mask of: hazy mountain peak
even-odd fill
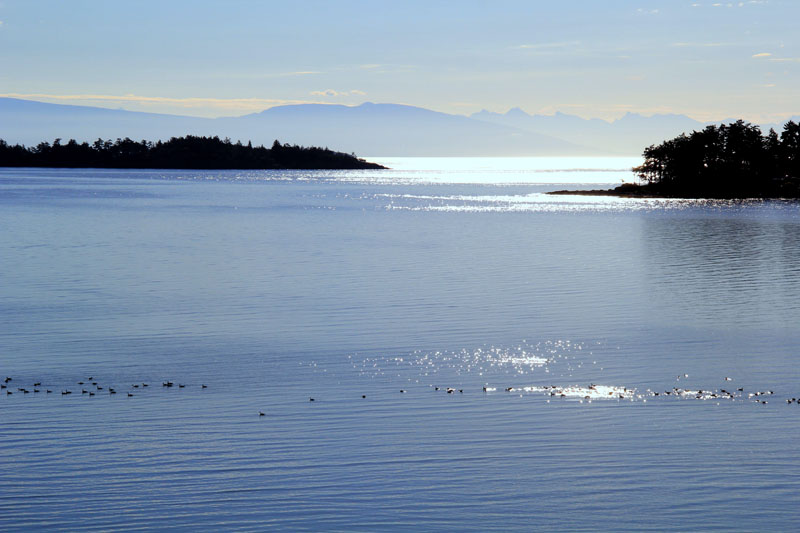
[[[505,114],[505,116],[512,117],[529,117],[531,116],[519,107],[511,107]]]
[[[504,116],[500,113],[493,112],[483,109],[481,111],[473,113],[468,117],[473,118],[479,118],[500,117]]]

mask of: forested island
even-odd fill
[[[276,140],[271,148],[238,142],[234,143],[226,138],[193,136],[189,135],[184,137],[174,137],[165,142],[135,141],[127,138],[114,141],[99,139],[92,144],[70,140],[63,144],[59,138],[51,143],[43,142],[34,147],[11,145],[0,139],[0,167],[118,168],[201,169],[382,169],[386,167],[357,158],[354,154],[342,153],[323,148],[282,144]]]
[[[758,126],[740,120],[733,123],[707,127],[646,148],[643,153],[644,163],[632,169],[641,183],[627,183],[610,190],[568,191],[556,191],[549,194],[564,194],[642,197],[731,199],[758,198],[800,198],[800,125],[792,121],[786,123],[780,136],[772,129],[764,136]]]

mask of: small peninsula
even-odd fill
[[[238,142],[234,143],[227,139],[186,135],[182,137],[174,137],[165,142],[135,141],[127,138],[114,141],[99,139],[92,144],[70,140],[66,144],[55,138],[52,144],[43,142],[34,147],[11,145],[0,139],[0,167],[102,168],[161,169],[244,169],[251,170],[274,169],[333,170],[344,169],[383,169],[387,167],[361,159],[352,154],[332,151],[327,148],[305,147],[274,142],[271,148]]]
[[[772,129],[764,136],[758,126],[739,120],[733,123],[707,127],[646,148],[643,153],[644,163],[632,170],[640,180],[639,184],[625,183],[613,189],[599,190],[554,191],[547,194],[558,194],[644,198],[764,199],[769,198],[800,199],[800,125],[792,121],[786,123],[780,136]]]

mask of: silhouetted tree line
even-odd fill
[[[19,145],[12,146],[0,139],[0,166],[9,167],[124,168],[205,169],[359,169],[384,167],[358,158],[353,154],[342,153],[323,148],[282,144],[276,140],[271,147],[244,145],[240,142],[233,143],[228,139],[221,140],[217,137],[186,136],[172,138],[166,142],[134,141],[128,138],[114,141],[99,139],[91,144],[70,140],[63,145],[60,139],[55,139],[52,144],[43,142],[34,147]]]
[[[643,151],[644,164],[632,170],[647,184],[642,187],[650,192],[673,196],[726,198],[769,197],[800,197],[800,126],[792,121],[786,123],[780,137],[772,128],[767,135],[763,135],[759,127],[740,120],[732,124],[707,127],[703,130],[681,135],[658,145],[651,145]]]

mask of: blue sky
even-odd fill
[[[740,117],[756,122],[776,121],[800,113],[800,36],[796,29],[800,14],[798,0],[754,0],[735,2],[682,1],[554,1],[287,1],[87,1],[0,0],[0,93],[4,95],[46,101],[203,116],[239,115],[286,103],[317,102],[355,105],[365,101],[404,103],[462,115],[485,109],[501,112],[517,105],[530,113],[568,112],[586,117],[615,118],[629,111],[643,113],[682,113],[704,121]]]

